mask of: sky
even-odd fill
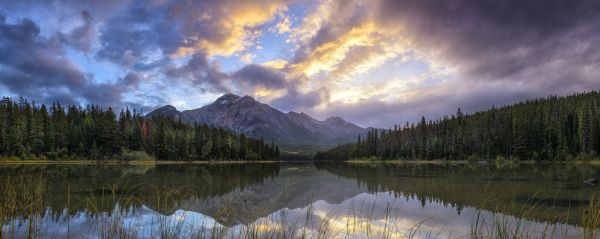
[[[283,111],[305,112],[319,119],[340,116],[361,126],[388,127],[418,120],[422,116],[433,119],[456,112],[459,107],[465,112],[473,112],[537,97],[570,94],[600,89],[600,1],[588,0],[479,0],[347,0],[341,1],[285,0],[196,0],[145,0],[32,0],[28,1],[0,1],[0,95],[16,97],[20,96],[43,103],[58,101],[64,104],[95,104],[117,108],[130,107],[146,112],[169,103],[181,110],[198,108],[211,102],[224,93],[248,95]]]

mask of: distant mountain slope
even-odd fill
[[[203,107],[193,110],[179,111],[173,106],[167,105],[149,113],[146,117],[154,117],[158,116],[178,118],[185,122],[191,123],[206,124],[210,126],[227,128],[251,136],[275,142],[289,151],[309,151],[328,148],[335,145],[354,141],[359,134],[364,134],[367,130],[345,120],[339,117],[331,117],[322,122],[304,113],[291,112],[284,113],[266,104],[261,103],[249,96],[242,97],[232,94],[227,94],[220,97],[212,103]]]
[[[171,117],[178,118],[180,117],[180,113],[174,106],[170,105],[166,105],[151,112],[146,115],[146,117],[150,118],[157,117]]]

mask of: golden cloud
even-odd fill
[[[274,19],[277,14],[285,11],[287,7],[284,2],[280,1],[266,2],[268,1],[219,1],[220,4],[205,12],[200,14],[197,19],[210,21],[219,32],[224,35],[223,39],[208,39],[199,34],[188,37],[188,41],[195,44],[178,48],[175,53],[170,56],[174,58],[186,56],[200,51],[204,51],[210,56],[216,55],[229,56],[243,51],[251,45],[257,36],[261,34],[257,27]],[[210,11],[211,15],[205,13]]]
[[[276,60],[267,61],[260,64],[264,66],[280,70],[284,68],[288,65],[288,61],[283,59],[274,59]]]
[[[326,87],[331,90],[331,102],[346,104],[352,104],[375,99],[386,101],[403,100],[399,97],[389,97],[400,92],[407,92],[407,95],[424,81],[424,77],[434,74],[438,76],[451,74],[454,69],[437,60],[435,53],[416,47],[413,36],[401,22],[393,25],[381,23],[379,18],[375,17],[377,2],[357,1],[324,1],[311,13],[304,18],[302,24],[294,29],[290,35],[290,41],[297,45],[301,57],[288,64],[286,68],[290,74],[306,80],[297,85],[304,88],[315,88]],[[388,79],[377,79],[385,83],[375,85],[372,81],[368,82],[356,81],[357,77],[371,72],[392,59],[400,61],[418,60],[429,66],[429,70],[424,75],[406,79],[393,76],[383,76]]]

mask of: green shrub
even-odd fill
[[[155,160],[155,158],[147,154],[146,152],[142,151],[124,151],[117,157],[115,157],[119,160],[124,161],[134,161],[132,160],[148,161]]]

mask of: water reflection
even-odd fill
[[[523,165],[516,167],[501,167],[494,165],[440,165],[418,164],[407,165],[329,164],[264,164],[123,166],[125,165],[0,166],[1,184],[14,183],[15,178],[26,175],[39,180],[28,183],[45,187],[43,205],[38,211],[22,210],[0,212],[0,217],[10,218],[3,221],[2,233],[6,237],[26,237],[31,234],[41,237],[69,237],[78,238],[135,237],[140,238],[172,236],[176,238],[209,237],[213,234],[234,238],[248,234],[270,237],[323,237],[358,238],[387,236],[389,238],[412,237],[446,238],[471,237],[475,230],[481,230],[481,234],[491,236],[489,227],[498,224],[521,228],[522,232],[535,237],[581,237],[584,232],[578,223],[583,209],[597,189],[580,183],[583,179],[600,175],[599,167],[564,165]],[[553,233],[546,235],[551,228]]]
[[[598,192],[598,188],[584,184],[584,180],[590,178],[597,178],[600,174],[600,167],[591,165],[555,164],[520,165],[470,164],[354,164],[317,164],[318,167],[343,177],[357,180],[361,187],[367,188],[369,192],[391,191],[420,201],[424,207],[427,202],[434,202],[438,204],[448,205],[456,209],[458,213],[466,206],[475,207],[493,211],[500,210],[511,215],[520,216],[527,210],[527,216],[537,220],[546,221],[556,219],[573,224],[578,224],[584,208],[588,206],[592,195]]]

